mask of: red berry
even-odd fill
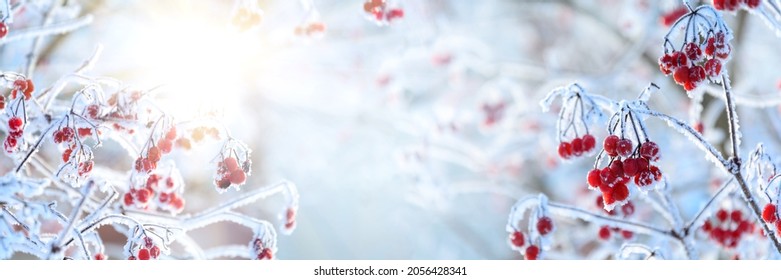
[[[62,157],[63,162],[68,162],[70,159],[72,153],[72,149],[68,148],[63,152]]]
[[[15,132],[22,131],[24,122],[21,118],[15,116],[11,118],[10,118],[8,122],[10,131]]]
[[[599,238],[603,240],[607,240],[610,238],[611,234],[610,228],[607,226],[601,226],[599,230]]]
[[[525,242],[525,238],[522,232],[518,231],[514,231],[516,232],[511,233],[509,237],[510,240],[513,246],[517,247],[515,248],[520,248],[524,246]]]
[[[170,141],[174,141],[176,139],[177,135],[176,127],[172,126],[166,133],[165,138],[166,139]]]
[[[619,159],[615,159],[609,166],[610,171],[614,177],[615,177],[619,178],[624,176],[623,165],[622,161]]]
[[[183,208],[184,210],[184,200],[175,194],[171,194],[170,203],[170,205],[177,211],[181,211]]]
[[[156,259],[159,257],[161,251],[159,247],[158,246],[154,246],[149,250],[150,252],[150,254],[151,258]]]
[[[712,224],[711,224],[710,220],[706,220],[704,224],[703,225],[703,230],[707,232],[712,230],[713,228]]]
[[[588,184],[592,187],[594,188],[598,188],[602,183],[602,178],[600,172],[600,170],[596,169],[592,169],[592,170],[588,172],[587,179]]]
[[[147,157],[150,162],[154,162],[155,163],[159,161],[161,157],[161,153],[160,149],[156,146],[155,146],[148,148]]]
[[[616,201],[622,201],[626,200],[629,196],[629,190],[625,183],[618,183],[614,185],[613,190],[613,196]]]
[[[631,201],[621,207],[621,209],[624,214],[624,216],[630,216],[635,212],[635,208],[632,202]]]
[[[143,240],[146,248],[152,248],[154,246],[154,242],[153,241],[150,237],[146,236]]]
[[[4,38],[8,33],[8,27],[5,22],[0,22],[0,39]]]
[[[649,170],[652,176],[653,181],[660,181],[662,178],[662,173],[660,169],[656,166],[653,165],[649,166]]]
[[[725,8],[725,1],[727,0],[713,0],[713,5],[715,9],[720,10],[724,10]]]
[[[140,203],[145,204],[147,203],[152,195],[152,194],[148,189],[144,188],[145,189],[141,189],[136,192],[135,197]]]
[[[404,14],[404,12],[402,9],[396,8],[394,9],[390,9],[387,14],[387,18],[389,22],[390,21],[397,19],[403,18]]]
[[[724,45],[724,46],[715,50],[715,56],[721,59],[727,59],[729,56],[731,52],[731,46],[729,45]]]
[[[584,151],[583,140],[580,138],[576,138],[571,141],[572,150],[572,154],[575,156],[580,156],[582,155]]]
[[[610,156],[614,156],[618,155],[618,152],[616,151],[617,145],[619,141],[619,137],[615,135],[608,135],[610,136],[606,137],[603,143],[603,147],[606,153]]]
[[[150,258],[150,253],[148,249],[144,248],[138,250],[137,256],[139,260],[149,260]]]
[[[635,184],[640,187],[650,186],[654,182],[653,178],[653,174],[649,171],[648,170],[644,170],[637,174],[634,179]]]
[[[168,203],[170,199],[169,194],[167,193],[162,192],[158,195],[158,199],[160,203]]]
[[[588,134],[587,134],[582,137],[583,152],[586,153],[590,152],[595,146],[596,145],[596,141],[594,137],[592,135]]]
[[[631,231],[623,230],[622,229],[621,234],[624,239],[631,239],[633,236],[633,232]]]
[[[760,4],[761,1],[759,0],[746,0],[743,2],[745,2],[748,7],[748,8],[753,9],[757,8]],[[2,37],[1,35],[0,37]]]
[[[552,231],[553,229],[553,224],[552,220],[548,217],[541,217],[537,222],[536,227],[538,231],[541,235],[546,235]]]
[[[632,142],[631,140],[627,139],[620,139],[617,143],[616,149],[619,155],[624,157],[628,157],[632,152],[633,147]]]
[[[684,65],[684,66],[679,67],[674,71],[673,76],[675,82],[680,85],[683,85],[689,82],[689,67]]]
[[[617,178],[610,169],[609,167],[604,167],[600,172],[600,176],[602,180],[602,185],[601,183],[600,188],[610,188],[615,183]],[[605,192],[605,190],[602,191]]]
[[[26,87],[23,91],[24,97],[25,95],[25,100],[26,100],[30,99],[34,90],[34,85],[32,81],[32,80],[27,79],[26,82],[27,86]]]
[[[683,52],[679,51],[678,51],[671,53],[671,54],[673,61],[673,65],[675,68],[688,65],[687,64],[688,60],[686,56]]]
[[[239,165],[237,159],[233,157],[227,157],[229,158],[225,158],[223,162],[227,169],[227,170],[232,172],[233,171],[241,169],[239,167]]]
[[[273,259],[273,253],[270,248],[264,248],[261,252],[257,257],[260,260],[269,260]]]
[[[778,220],[777,215],[777,210],[776,205],[771,203],[766,205],[765,206],[762,213],[762,218],[768,223],[773,223],[777,221]]]
[[[715,52],[716,48],[715,43],[716,43],[716,39],[713,37],[711,37],[707,39],[705,50],[704,53],[705,51],[706,56],[713,56]]]
[[[244,171],[240,169],[239,169],[232,171],[229,178],[231,183],[234,184],[238,185],[243,184],[246,180],[246,175]]]
[[[719,76],[722,66],[721,61],[718,59],[709,59],[705,62],[704,67],[704,69],[707,76],[711,78],[715,78]]]
[[[134,199],[131,193],[126,193],[123,198],[123,201],[126,206],[129,206],[133,204],[134,200]]]
[[[90,160],[86,161],[79,163],[78,168],[78,174],[81,176],[83,176],[89,173],[90,173],[93,168],[94,162]]]
[[[129,258],[128,256],[128,260],[134,260],[138,259],[134,256],[130,256]]]
[[[622,166],[624,175],[628,177],[633,177],[640,171],[639,166],[638,160],[635,158],[629,158],[625,159]]]
[[[95,253],[94,259],[97,260],[106,260],[107,258],[105,254],[101,253],[97,253],[96,255]]]
[[[525,258],[528,260],[536,260],[538,256],[540,251],[538,247],[535,245],[531,245],[527,247],[525,251]]]
[[[702,51],[697,43],[691,42],[684,46],[683,51],[686,55],[689,60],[693,62],[698,62],[702,57]]]
[[[658,62],[659,64],[660,70],[663,74],[667,75],[671,74],[673,70],[676,66],[672,55],[670,54],[664,54],[663,56],[659,58]]]
[[[7,136],[4,142],[4,147],[6,151],[6,152],[11,153],[14,151],[17,145],[17,138],[12,136]]]
[[[615,198],[613,197],[613,193],[611,192],[603,192],[603,203],[606,205],[610,205],[616,202]]]
[[[737,210],[733,210],[730,214],[730,217],[733,222],[740,222],[743,220],[742,217],[742,213],[741,211],[736,209]]]
[[[158,142],[158,146],[163,154],[167,154],[171,152],[172,151],[173,143],[171,140],[166,139],[162,139]]]
[[[558,153],[562,159],[569,159],[572,155],[573,151],[572,146],[570,143],[566,142],[561,142],[558,148]]]
[[[223,177],[215,181],[215,186],[216,186],[220,189],[227,189],[231,184],[230,178],[228,177]]]
[[[651,161],[658,161],[660,157],[659,154],[659,149],[658,145],[654,142],[653,141],[650,141],[643,143],[640,148],[640,156]]]
[[[24,91],[27,87],[27,81],[24,79],[18,79],[13,82],[13,87],[18,90]]]
[[[688,13],[688,9],[682,6],[669,12],[663,15],[661,19],[662,24],[667,27],[671,26],[676,21],[681,17]]]
[[[719,209],[716,214],[717,219],[722,222],[725,222],[729,215],[729,213],[724,209]]]

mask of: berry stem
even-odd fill
[[[37,149],[39,148],[44,139],[48,134],[50,130],[56,126],[55,124],[51,124],[41,135],[34,145],[28,152],[23,159],[19,164],[15,170],[15,173],[19,173],[26,163]]]
[[[715,202],[719,200],[724,196],[731,192],[726,190],[730,189],[730,187],[735,179],[736,178],[731,178],[723,184],[719,189],[711,198],[698,212],[692,219],[693,220],[689,221],[684,229],[684,233],[688,235],[691,231],[694,226],[700,224],[701,217],[706,217],[708,216],[703,216],[709,209],[711,205]]]
[[[727,76],[726,69],[722,76],[722,84],[724,91],[727,105],[726,107],[730,133],[730,138],[732,146],[732,154],[731,163],[724,166],[731,172],[738,183],[745,200],[752,210],[756,219],[762,226],[778,252],[781,253],[781,243],[762,217],[762,211],[753,196],[745,180],[741,171],[741,161],[738,148],[739,136],[737,129],[737,120],[736,109],[731,94],[731,88]]]

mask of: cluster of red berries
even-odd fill
[[[661,22],[664,26],[668,27],[672,25],[674,23],[680,18],[689,12],[688,7],[687,9],[685,6],[681,6],[668,12],[663,14],[661,17]]]
[[[728,248],[736,248],[744,234],[752,234],[755,230],[755,224],[744,218],[742,210],[736,209],[731,211],[722,208],[718,210],[715,216],[715,219],[706,220],[702,227],[705,232],[709,234],[709,237],[723,247]]]
[[[637,187],[645,187],[661,180],[662,176],[661,170],[656,166],[650,163],[660,160],[659,149],[657,144],[651,141],[647,141],[636,147],[630,139],[620,138],[615,135],[610,135],[604,140],[603,145],[605,153],[611,157],[610,163],[602,169],[594,169],[589,172],[587,176],[587,181],[591,189],[597,189],[601,191],[603,195],[603,203],[609,208],[616,202],[620,203],[629,198],[629,190],[627,185],[632,177]]]
[[[400,8],[388,8],[385,0],[367,0],[364,4],[363,8],[365,12],[369,14],[379,23],[389,23],[396,20],[400,19],[404,17],[404,10]]]
[[[274,256],[273,254],[273,250],[270,248],[264,245],[263,241],[259,238],[257,238],[252,241],[251,246],[253,255],[255,256],[257,260],[272,260]]]
[[[127,260],[154,260],[158,259],[158,258],[161,253],[161,249],[155,244],[151,238],[147,236],[148,237],[144,237],[143,242],[145,244],[140,244],[137,249],[134,255],[129,256]]]
[[[298,36],[317,37],[322,37],[326,30],[326,26],[323,22],[315,21],[302,25],[296,26],[294,33]]]
[[[725,60],[729,58],[731,47],[726,41],[726,36],[724,32],[717,32],[713,35],[710,35],[703,45],[701,46],[694,42],[689,42],[685,44],[682,50],[664,54],[659,60],[660,70],[666,75],[672,74],[674,81],[678,84],[683,86],[685,90],[690,91],[696,88],[708,78],[713,79],[717,79],[721,73],[722,66]]]
[[[244,7],[240,7],[233,16],[232,20],[232,24],[237,27],[242,31],[245,31],[255,26],[259,25],[262,19],[262,12],[257,9],[252,9]]]
[[[524,252],[524,255],[527,260],[535,260],[538,258],[540,251],[540,247],[529,240],[527,247],[527,242],[526,237],[523,232],[519,230],[516,230],[509,234],[509,240],[511,247],[517,250]],[[553,221],[547,216],[543,216],[538,219],[536,223],[536,228],[538,233],[542,236],[546,236],[550,234],[554,229]]]
[[[4,142],[4,148],[6,152],[10,154],[17,150],[18,146],[19,138],[21,138],[23,134],[24,126],[24,122],[19,116],[14,116],[9,119],[8,123],[9,129],[9,133],[6,138]]]
[[[11,98],[15,100],[18,94],[22,94],[25,100],[29,100],[32,96],[34,89],[34,85],[32,80],[26,79],[16,79],[13,84],[13,89],[11,93]]]
[[[174,140],[176,140],[177,134],[175,126],[171,126],[163,136],[158,140],[156,145],[150,146],[147,150],[146,157],[138,157],[134,166],[136,171],[149,173],[153,171],[157,168],[157,165],[163,155],[171,152],[173,147]]]
[[[228,189],[232,185],[240,185],[245,183],[247,176],[248,168],[244,168],[249,164],[247,159],[242,165],[239,165],[237,158],[228,156],[217,164],[217,171],[218,175],[214,182],[215,186],[220,190]]]
[[[160,209],[169,211],[172,213],[180,213],[184,208],[185,201],[180,195],[182,183],[177,179],[172,176],[165,177],[161,174],[156,173],[150,174],[143,186],[132,187],[129,192],[124,194],[123,199],[124,206],[132,206],[141,209],[147,210],[155,208],[149,206],[155,206]]]
[[[4,38],[8,33],[9,29],[6,23],[1,21],[0,22],[0,39]]]
[[[735,11],[741,8],[741,7],[749,9],[753,9],[757,8],[761,4],[761,0],[713,0],[713,4],[714,8],[718,10]]]
[[[598,208],[602,209],[608,214],[612,216],[620,216],[624,218],[627,218],[633,215],[635,211],[635,207],[631,201],[628,202],[619,208],[620,210],[613,209],[609,210],[604,209],[604,203],[602,197],[597,196],[596,200],[596,204]],[[632,231],[624,230],[616,227],[612,228],[606,225],[600,227],[598,233],[598,237],[602,240],[606,241],[610,239],[612,234],[614,233],[618,234],[625,239],[631,239],[634,235]]]
[[[571,142],[563,141],[559,144],[558,151],[559,156],[563,159],[569,159],[573,157],[578,157],[590,153],[594,149],[596,145],[596,141],[594,137],[589,134],[585,134],[582,138],[576,137]]]

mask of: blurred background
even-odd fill
[[[165,85],[158,93],[162,107],[183,118],[201,110],[217,110],[235,137],[246,142],[253,150],[254,171],[244,189],[255,189],[286,178],[298,186],[301,197],[297,229],[290,236],[279,236],[279,259],[514,259],[522,257],[508,247],[505,226],[510,207],[519,197],[543,192],[552,200],[599,211],[594,204],[597,194],[586,189],[585,176],[593,164],[593,156],[562,163],[556,153],[556,110],[543,114],[538,102],[553,88],[577,81],[590,91],[616,99],[632,99],[652,81],[662,88],[651,100],[653,108],[686,120],[703,123],[707,139],[718,145],[724,144],[724,110],[707,94],[704,99],[705,110],[699,113],[681,88],[659,72],[657,63],[666,31],[665,17],[682,6],[680,1],[566,1],[501,1],[387,0],[387,6],[403,10],[403,17],[380,23],[363,9],[364,1],[87,1],[76,13],[95,15],[93,24],[48,42],[35,78],[46,85],[82,63],[99,43],[105,50],[92,73],[115,78],[142,89]],[[781,63],[781,40],[757,18],[743,11],[724,16],[736,34],[730,68],[735,90],[747,94],[778,94],[778,71],[766,71]],[[685,215],[691,215],[706,201],[718,178],[699,150],[659,122],[649,122],[652,138],[662,147],[662,169],[670,179],[676,201]],[[227,197],[217,197],[211,182],[212,165],[206,164],[217,153],[217,142],[189,153],[174,152],[188,185],[186,212],[203,209]],[[611,248],[596,241],[597,228],[574,220],[561,220],[555,233],[565,239],[547,258],[610,258]],[[779,139],[777,107],[740,110],[747,148],[763,139],[774,152]],[[246,243],[251,234],[226,225],[197,232],[194,238],[207,244]],[[260,22],[240,29],[232,21],[243,4],[263,10]],[[282,198],[273,198],[247,211],[277,222]],[[0,65],[11,68],[20,63],[24,48],[1,47]],[[655,220],[649,207],[638,199],[639,219]],[[321,22],[325,28],[308,33],[295,30]],[[661,246],[667,241],[638,237],[639,241]],[[604,127],[595,126],[598,144],[605,135]],[[127,168],[131,163],[112,163]],[[29,17],[41,12],[30,10]]]

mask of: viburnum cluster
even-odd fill
[[[404,10],[399,7],[389,7],[385,0],[366,0],[363,5],[363,9],[366,14],[377,23],[382,25],[391,23],[404,17]]]
[[[754,9],[758,8],[761,4],[763,0],[713,0],[713,7],[718,10],[728,11],[732,12],[736,11],[741,8],[746,9]]]
[[[510,233],[508,239],[511,248],[520,252],[524,255],[527,260],[535,260],[539,258],[543,248],[547,248],[549,242],[548,240],[554,231],[555,227],[554,222],[548,214],[545,204],[548,199],[541,195],[540,199],[541,203],[533,210],[527,218],[529,222],[528,231],[524,231],[521,226],[520,220],[520,216],[513,219],[509,222],[507,228]],[[518,214],[523,216],[523,212]]]
[[[620,207],[616,209],[608,210],[605,209],[603,198],[599,195],[596,199],[596,206],[610,216],[625,219],[632,217],[635,212],[635,205],[630,201]],[[604,241],[609,241],[614,236],[620,236],[623,241],[628,240],[633,238],[634,234],[632,231],[619,228],[620,227],[612,227],[607,225],[600,226],[597,234],[599,238]]]
[[[734,209],[722,208],[716,212],[715,216],[710,219],[706,220],[701,229],[715,242],[724,248],[733,249],[739,246],[742,239],[747,235],[760,233],[756,231],[756,225],[744,214],[743,210],[738,208]]]
[[[560,95],[563,101],[562,107],[557,120],[557,138],[559,143],[557,151],[561,158],[566,160],[591,154],[596,146],[596,139],[589,131],[589,123],[594,118],[598,118],[602,116],[602,112],[596,105],[595,101],[577,84],[574,84],[569,87],[556,90],[542,101],[543,109],[547,110],[554,98]]]
[[[681,17],[672,25],[669,33],[665,36],[664,49],[664,55],[659,58],[659,67],[663,74],[672,75],[675,82],[680,85],[687,91],[692,91],[706,81],[720,82],[723,66],[730,59],[732,34],[722,21],[717,20],[716,12],[710,6],[703,6],[689,12]],[[681,39],[679,43],[672,42],[677,38]]]
[[[251,148],[231,136],[229,128],[220,124],[219,116],[214,114],[198,114],[188,119],[179,119],[170,114],[157,98],[158,88],[141,89],[111,78],[91,73],[100,56],[102,47],[98,46],[90,57],[73,70],[59,73],[37,73],[51,68],[35,66],[41,63],[38,44],[31,48],[29,44],[5,40],[9,21],[4,17],[0,22],[0,48],[10,49],[28,62],[19,66],[3,59],[2,68],[19,68],[18,72],[0,69],[0,115],[5,125],[0,126],[7,158],[0,184],[0,259],[14,258],[24,254],[43,259],[205,259],[224,258],[273,259],[276,251],[277,228],[287,234],[295,228],[299,197],[294,184],[284,181],[262,188],[237,188],[247,184],[251,173]],[[17,1],[12,12],[20,15],[14,23],[15,36],[48,42],[48,36],[63,34],[89,24],[92,18],[89,14],[80,16],[68,5],[52,3]],[[196,194],[185,184],[196,185],[200,181],[209,182],[212,178],[189,178],[185,181],[177,166],[181,159],[192,156],[191,151],[213,155],[215,160],[199,163],[216,169],[215,182],[219,194],[235,186],[236,195],[229,201],[206,199],[199,205],[186,205],[184,201]],[[232,245],[206,247],[191,236],[191,231],[227,221],[249,229],[256,234],[248,245],[245,240]],[[238,209],[253,207],[259,201],[276,194],[284,196],[284,206],[276,211],[276,219],[270,221],[259,219]],[[128,238],[122,251],[104,243],[103,231],[98,230],[107,225]],[[52,20],[30,21],[24,13],[43,10]],[[256,24],[258,15],[240,15],[239,24]],[[0,11],[9,5],[9,1],[0,0]],[[254,239],[262,239],[262,248],[256,246]]]
[[[645,188],[650,186],[662,179],[662,172],[654,163],[660,159],[660,153],[658,145],[654,142],[648,139],[641,116],[633,112],[630,106],[626,106],[611,118],[609,134],[603,141],[602,151],[597,158],[594,169],[588,172],[587,181],[590,189],[599,190],[602,194],[605,209],[611,209],[617,204],[623,204],[627,202],[630,196],[628,185],[631,181],[641,190],[645,191]],[[604,155],[607,155],[606,165],[602,168],[598,167]]]

